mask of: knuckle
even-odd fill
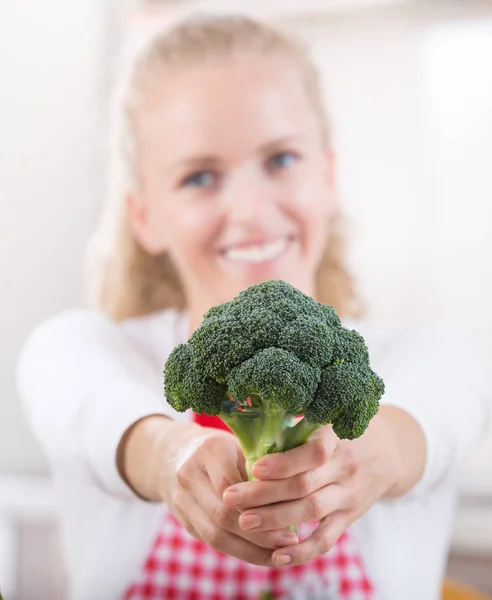
[[[274,550],[278,548],[282,543],[282,534],[274,533],[270,532],[266,532],[257,539],[257,545],[261,546],[267,549]]]
[[[190,481],[190,477],[191,467],[188,462],[184,462],[179,468],[176,475],[178,483],[183,487],[187,488]]]
[[[314,475],[312,471],[308,470],[301,474],[297,477],[296,486],[296,491],[301,497],[308,496],[314,489]]]
[[[318,550],[319,554],[324,554],[330,551],[336,543],[337,538],[332,532],[326,532],[320,537],[319,541]]]
[[[215,510],[215,520],[218,525],[222,528],[227,529],[231,527],[233,520],[232,512],[228,509],[222,504],[218,504]]]
[[[223,539],[223,533],[220,528],[215,526],[211,526],[203,532],[202,537],[206,544],[215,550],[219,550],[221,546],[221,543]]]
[[[347,444],[344,454],[345,469],[348,475],[351,476],[357,472],[358,468],[358,458],[357,454],[355,450],[351,444]]]
[[[345,488],[345,492],[341,495],[340,502],[342,506],[349,510],[356,510],[364,500],[364,492],[361,488],[360,485],[354,482],[348,482]]]
[[[327,446],[323,439],[319,438],[313,441],[313,447],[312,447],[316,463],[320,466],[325,464],[329,457],[329,451]]]
[[[280,539],[280,535],[273,532],[256,532],[244,535],[244,538],[254,544],[262,548],[267,549],[274,550],[278,548],[278,544]]]
[[[275,530],[278,529],[282,529],[286,526],[282,523],[285,519],[285,515],[283,516],[281,511],[275,510],[267,512],[262,517],[262,525],[264,524],[265,529]]]
[[[222,475],[219,480],[218,483],[218,491],[221,495],[227,488],[235,483],[228,475]]]
[[[200,536],[195,528],[190,522],[186,521],[184,521],[183,525],[188,534],[189,534],[197,539],[201,540],[201,536]]]
[[[217,437],[212,435],[205,438],[202,442],[200,448],[203,451],[213,451],[215,446],[216,446],[217,441]]]
[[[324,516],[323,512],[323,506],[320,498],[318,494],[312,494],[308,497],[309,503],[309,507],[308,511],[310,516],[311,516],[312,520],[320,520]]]
[[[178,488],[172,492],[171,499],[172,502],[174,506],[178,507],[182,507],[186,505],[186,495],[182,490]]]

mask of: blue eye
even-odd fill
[[[292,164],[298,159],[298,156],[292,152],[281,152],[274,155],[268,159],[268,164],[269,168],[274,169],[283,169],[290,166]]]
[[[215,177],[213,173],[209,171],[200,171],[192,174],[184,179],[182,183],[183,186],[188,186],[201,188],[210,186],[215,182]]]

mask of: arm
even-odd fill
[[[382,400],[382,410],[393,406],[413,418],[420,428],[425,442],[425,462],[421,474],[408,491],[413,495],[427,494],[450,477],[455,477],[464,459],[485,432],[489,417],[489,405],[487,401],[490,397],[485,380],[486,372],[479,353],[467,336],[455,329],[449,330],[438,327],[421,327],[411,332],[397,336],[385,352],[375,355],[375,368],[381,372],[386,384],[386,392]],[[402,443],[401,433],[395,422],[397,436]],[[407,454],[412,453],[412,444],[409,439]]]
[[[75,311],[52,318],[36,328],[24,345],[17,365],[17,383],[27,417],[51,465],[72,460],[84,463],[100,486],[110,493],[123,498],[135,498],[134,494],[121,477],[116,466],[116,449],[125,430],[141,418],[153,414],[173,416],[173,412],[165,403],[163,398],[148,385],[147,366],[118,328],[102,316],[88,311]]]
[[[185,456],[179,458],[172,449],[187,449],[187,456],[212,432],[192,423],[177,423],[162,415],[153,415],[141,419],[128,428],[123,435],[117,448],[117,467],[122,477],[140,498],[150,501],[160,501],[167,496],[170,505],[170,498],[164,487],[168,479],[165,472],[166,458],[183,461]]]
[[[189,532],[208,543],[217,550],[231,554],[254,564],[268,564],[272,550],[285,543],[285,531],[272,531],[265,533],[243,533],[238,524],[238,512],[224,508],[220,499],[225,486],[244,480],[244,460],[236,438],[227,432],[202,428],[197,424],[173,421],[174,412],[149,382],[156,379],[155,365],[147,365],[142,355],[133,348],[119,329],[98,314],[79,312],[60,316],[38,327],[26,343],[19,360],[17,376],[19,389],[29,421],[51,464],[83,465],[98,485],[108,493],[126,499],[164,501]],[[295,543],[293,536],[288,536],[288,543]]]
[[[419,424],[410,414],[396,406],[382,406],[378,414],[379,419],[383,422],[388,438],[385,442],[385,449],[393,448],[395,459],[388,470],[390,477],[390,484],[382,497],[399,497],[410,491],[421,478],[425,469],[426,453],[426,444],[424,434]]]
[[[225,490],[224,503],[243,510],[239,523],[246,530],[257,531],[320,519],[320,525],[312,536],[297,546],[274,552],[274,565],[284,555],[291,556],[291,564],[301,564],[330,549],[344,530],[382,498],[392,498],[405,495],[427,495],[442,482],[454,476],[462,460],[483,431],[486,421],[485,387],[478,359],[469,346],[463,346],[454,331],[450,338],[443,332],[430,332],[423,330],[388,346],[385,355],[376,356],[375,367],[385,380],[387,391],[379,413],[374,417],[364,435],[353,441],[337,439],[330,427],[319,429],[305,445],[285,453],[272,454],[259,460],[251,471],[260,481],[245,482]],[[260,524],[251,528],[251,515],[258,516]],[[266,471],[257,469],[259,465],[268,467]]]

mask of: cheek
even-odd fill
[[[309,173],[307,172],[300,174],[292,189],[294,193],[288,194],[288,208],[293,216],[305,231],[306,235],[316,238],[321,237],[326,238],[329,220],[335,209],[335,205],[333,192],[330,186],[323,177],[319,170],[314,170]]]
[[[166,249],[180,262],[187,262],[190,258],[198,262],[210,248],[217,235],[219,227],[218,219],[214,217],[213,211],[208,210],[204,204],[198,206],[194,203],[187,203],[183,201],[170,206],[163,206],[156,217],[155,222],[160,224],[163,236],[166,240]]]

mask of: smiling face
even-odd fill
[[[244,57],[233,61],[189,67],[168,72],[141,107],[136,139],[138,155],[136,192],[128,197],[129,216],[135,236],[143,247],[151,253],[169,252],[182,280],[189,310],[200,318],[210,306],[230,299],[248,286],[269,279],[282,279],[313,296],[317,268],[326,244],[328,220],[334,208],[331,153],[324,142],[318,117],[303,87],[298,73],[283,60]]]

